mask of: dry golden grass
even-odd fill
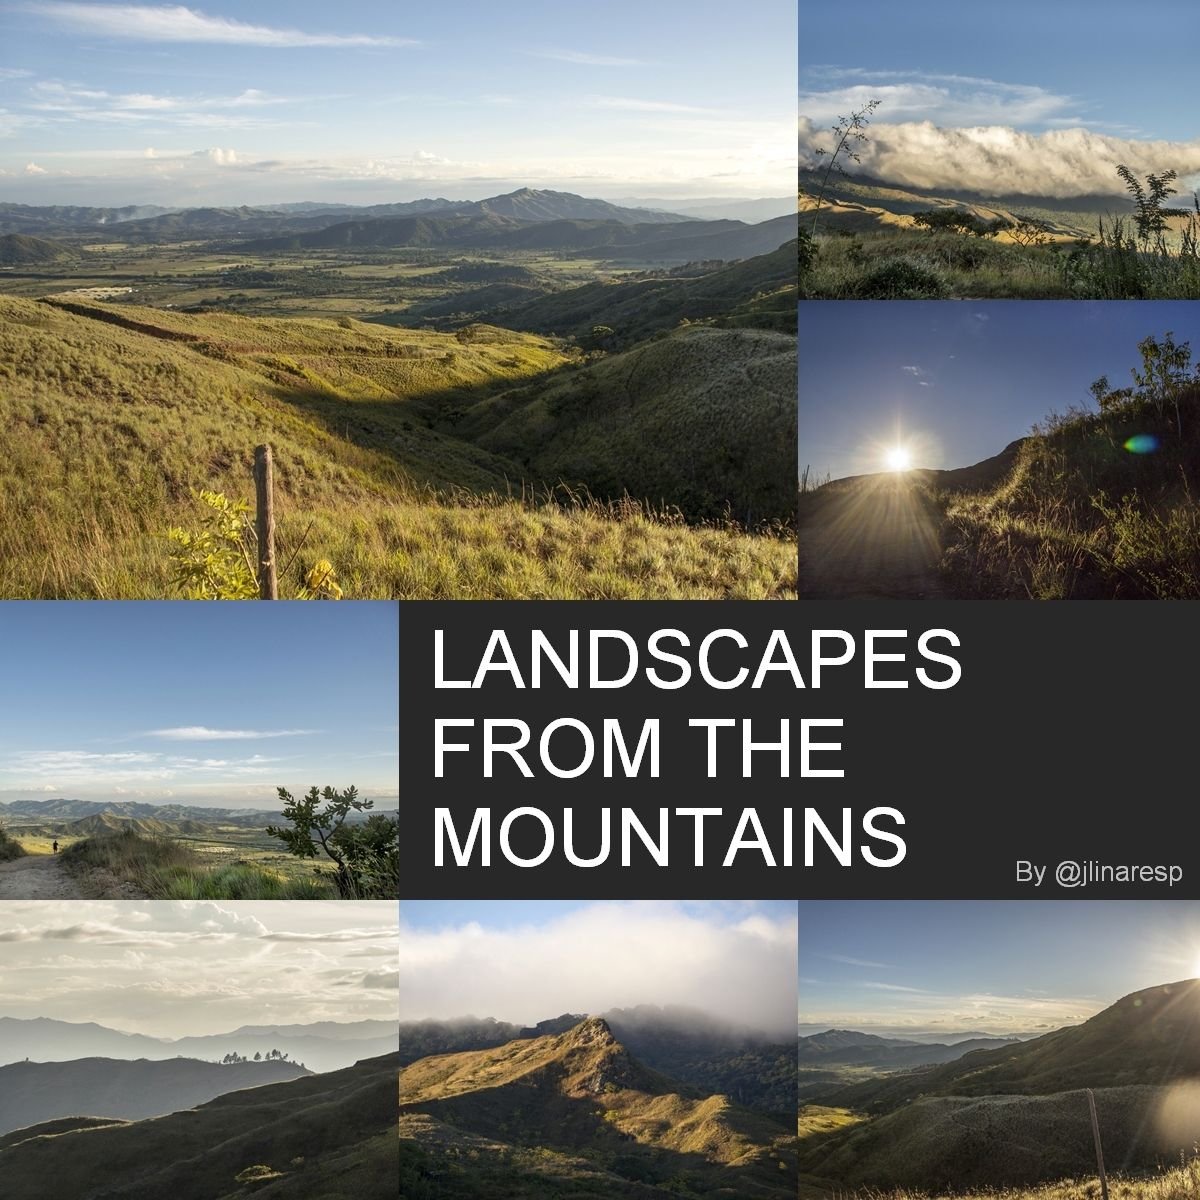
[[[442,398],[478,399],[488,388],[536,378],[566,359],[549,340],[485,328],[461,343],[455,336],[331,321],[261,319],[85,304],[88,316],[32,301],[0,296],[0,554],[4,598],[155,598],[175,595],[165,535],[171,526],[198,527],[195,490],[206,488],[250,500],[253,445],[269,440],[275,451],[279,561],[293,566],[281,583],[281,594],[294,596],[314,559],[329,559],[349,598],[783,598],[795,593],[794,541],[787,533],[751,535],[723,526],[693,527],[639,505],[520,498],[520,471],[510,461],[436,429],[418,410]]]
[[[905,1189],[814,1190],[807,1194],[828,1196],[830,1200],[954,1200],[1079,1200],[1101,1200],[1102,1193],[1099,1177],[1074,1180],[1064,1180],[1032,1188],[991,1189],[977,1190],[951,1195],[943,1192],[929,1193]],[[1147,1178],[1128,1178],[1110,1175],[1108,1179],[1110,1200],[1195,1200],[1200,1194],[1200,1158],[1188,1164]]]

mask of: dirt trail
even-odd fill
[[[82,899],[83,895],[71,877],[63,868],[60,860],[54,856],[42,854],[28,856],[0,864],[0,900]]]
[[[920,480],[904,474],[880,474],[825,485],[802,510],[799,534],[799,593],[802,598],[938,598],[945,595],[939,572],[941,516]]]

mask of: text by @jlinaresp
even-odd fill
[[[1026,860],[1016,860],[1016,879],[1019,884],[1026,884],[1036,888],[1057,886],[1066,889],[1083,889],[1091,885],[1110,884],[1127,884],[1131,886],[1166,883],[1170,888],[1179,885],[1184,877],[1184,867],[1178,864],[1108,863],[1093,860],[1065,859],[1053,864],[1041,864]]]

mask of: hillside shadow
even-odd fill
[[[930,495],[923,471],[864,476],[836,481],[802,497],[799,512],[799,595],[803,598],[937,598],[944,593],[939,573],[942,516]]]
[[[795,1161],[776,1180],[765,1175],[773,1160],[764,1159],[760,1172],[753,1167],[710,1160],[702,1154],[645,1143],[615,1126],[606,1107],[590,1097],[567,1096],[557,1089],[553,1076],[537,1080],[481,1089],[451,1097],[399,1105],[402,1113],[424,1114],[472,1134],[535,1150],[545,1148],[586,1159],[593,1166],[611,1172],[631,1184],[670,1190],[686,1189],[683,1194],[704,1194],[710,1189],[733,1186],[748,1200],[791,1200],[795,1193]],[[694,1193],[693,1187],[705,1189]]]

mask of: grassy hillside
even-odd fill
[[[27,1200],[142,1200],[232,1200],[250,1191],[288,1200],[395,1200],[397,1172],[396,1139],[396,1057],[391,1055],[362,1062],[345,1070],[229,1093],[191,1110],[147,1121],[67,1130],[32,1127],[24,1141],[0,1145],[0,1176],[7,1194]]]
[[[1163,238],[1139,237],[1128,196],[1083,197],[1060,203],[1045,198],[1025,196],[992,198],[971,194],[923,194],[877,181],[832,178],[822,179],[819,172],[801,172],[801,229],[814,235],[814,254],[801,275],[801,293],[819,299],[984,298],[1190,299],[1200,294],[1200,206],[1177,204],[1163,208]],[[983,226],[994,221],[1004,223],[989,235],[941,227],[938,220],[959,213]],[[933,227],[918,214],[934,214]]]
[[[71,261],[78,257],[78,253],[72,246],[53,240],[18,234],[0,234],[0,266],[30,266]]]
[[[1178,391],[1177,405],[1130,399],[1099,413],[1077,413],[1050,421],[1016,446],[1012,467],[997,485],[977,489],[950,481],[940,485],[945,491],[944,565],[958,593],[988,597],[1077,598],[1196,598],[1200,592],[1200,384]],[[1138,439],[1148,439],[1149,452],[1131,451]]]
[[[1188,980],[1131,993],[1079,1026],[1061,1029],[1032,1040],[997,1049],[977,1051],[948,1064],[879,1077],[838,1090],[837,1103],[868,1112],[885,1112],[904,1106],[920,1096],[982,1096],[998,1094],[1047,1094],[1075,1088],[1165,1084],[1175,1080],[1200,1078],[1200,980]]]
[[[593,1171],[612,1173],[631,1191],[611,1190],[610,1195],[723,1195],[729,1187],[747,1200],[795,1195],[794,1147],[787,1127],[715,1095],[703,1097],[645,1068],[615,1039],[604,1020],[589,1018],[565,1033],[512,1042],[496,1048],[420,1059],[400,1074],[401,1114],[419,1144],[413,1151],[413,1172],[426,1181],[448,1171],[453,1156],[443,1154],[441,1129],[460,1130],[493,1146],[491,1167],[507,1171],[507,1189],[475,1194],[520,1195],[523,1179],[520,1151],[545,1150],[558,1157],[555,1174],[569,1174],[569,1159],[583,1159]],[[587,1195],[591,1192],[551,1191],[546,1195]],[[432,1188],[428,1195],[468,1194]]]
[[[25,852],[19,841],[14,838],[0,826],[0,862],[7,861],[24,856]]]
[[[1193,1200],[1200,1192],[1200,1160],[1194,1158],[1191,1163],[1145,1176],[1109,1175],[1107,1179],[1111,1200]],[[1101,1194],[1099,1178],[1084,1176],[1033,1187],[972,1189],[971,1200],[1095,1200]],[[953,1194],[934,1194],[902,1188],[870,1189],[860,1192],[839,1190],[835,1193],[816,1186],[802,1184],[800,1200],[823,1200],[836,1194],[844,1200],[954,1200]]]
[[[74,875],[81,891],[89,897],[103,898],[130,893],[137,897],[174,900],[187,899],[331,900],[339,897],[331,875],[296,859],[296,867],[287,873],[240,859],[218,867],[209,866],[192,848],[161,836],[145,837],[129,828],[118,833],[98,834],[66,846],[61,855],[64,867]]]
[[[767,332],[696,327],[601,360],[582,371],[565,374],[548,385],[520,388],[467,409],[460,427],[485,450],[521,462],[532,476],[583,484],[595,494],[615,498],[624,493],[659,504],[678,504],[686,513],[712,520],[728,514],[748,526],[767,521],[788,521],[794,509],[795,409],[795,342],[791,337]]]
[[[253,446],[267,440],[275,447],[279,561],[290,568],[281,580],[282,595],[295,595],[313,561],[329,559],[348,597],[612,597],[771,597],[791,595],[796,577],[791,537],[751,536],[726,528],[696,528],[619,500],[615,505],[551,502],[544,489],[559,479],[530,478],[523,466],[453,432],[445,418],[525,380],[555,381],[571,361],[568,351],[544,338],[484,327],[460,336],[385,328],[349,320],[275,320],[63,301],[53,305],[0,296],[0,429],[8,450],[0,467],[0,553],[7,565],[4,594],[16,598],[135,598],[175,595],[165,535],[173,525],[195,530],[201,517],[192,493],[203,487],[250,500]]]
[[[967,1192],[980,1187],[1016,1187],[1083,1175],[1094,1169],[1095,1155],[1087,1098],[1081,1090],[1045,1096],[924,1096],[887,1115],[801,1140],[800,1172],[811,1179],[836,1181],[841,1187],[909,1187],[931,1192]],[[1095,1097],[1107,1161],[1117,1170],[1153,1170],[1191,1153],[1195,1128],[1169,1118],[1170,1088],[1134,1086],[1096,1089]]]

